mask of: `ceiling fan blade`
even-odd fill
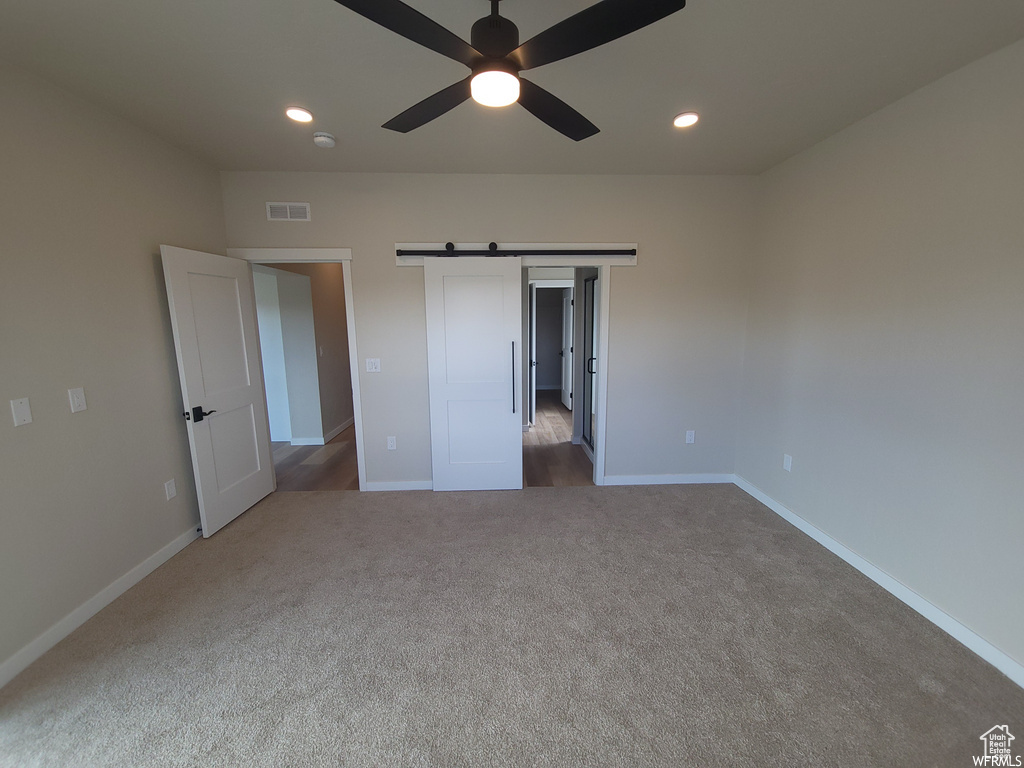
[[[603,0],[540,33],[521,45],[510,54],[510,58],[518,64],[521,70],[531,69],[566,58],[599,46],[640,29],[685,7],[685,0]]]
[[[447,57],[471,67],[482,56],[474,48],[456,35],[418,11],[398,0],[336,0],[339,4],[348,8],[368,19],[400,35]]]
[[[386,123],[381,127],[399,132],[406,133],[427,123],[444,114],[470,98],[471,94],[470,82],[472,77],[467,78],[452,85],[426,98]]]
[[[599,132],[596,126],[574,109],[544,89],[520,77],[521,89],[519,103],[541,121],[575,141],[580,141]]]

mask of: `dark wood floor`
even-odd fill
[[[354,427],[350,426],[324,446],[293,446],[286,442],[273,442],[271,446],[279,491],[359,490],[354,431]]]
[[[572,486],[593,486],[593,466],[581,446],[572,444],[572,412],[562,405],[559,391],[542,390],[537,392],[535,422],[532,428],[523,435],[524,451],[524,486],[529,487]]]

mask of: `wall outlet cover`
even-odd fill
[[[792,472],[792,456],[788,455],[789,454],[784,454],[783,465],[783,469],[788,472]]]
[[[169,500],[176,496],[176,491],[175,480],[171,479],[164,484],[166,499]]]
[[[387,450],[392,451],[397,450],[397,441],[395,436],[387,436]]]
[[[15,426],[21,426],[32,422],[32,416],[28,397],[11,400],[10,403],[13,420]]]
[[[685,439],[687,444],[695,444],[695,430],[688,430],[686,433],[686,437]]]

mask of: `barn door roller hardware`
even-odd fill
[[[511,250],[498,249],[495,242],[489,243],[488,249],[456,249],[453,242],[447,242],[444,249],[409,250],[403,249],[396,249],[396,256],[401,257],[457,257],[462,256],[471,257],[510,257],[533,256],[636,256],[638,250],[634,249],[520,249]]]

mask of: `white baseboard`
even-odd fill
[[[350,417],[350,418],[335,428],[331,430],[324,435],[324,444],[328,443],[346,429],[354,424],[354,417]]]
[[[367,482],[365,491],[395,491],[418,490],[433,490],[432,480],[425,480],[423,481],[397,481],[375,482]]]
[[[1024,666],[896,579],[791,511],[742,477],[736,476],[735,484],[744,491],[852,566],[901,601],[957,640],[969,649],[994,666],[1019,686],[1024,687]]]
[[[293,446],[321,446],[325,444],[325,438],[292,438],[289,443]]]
[[[677,484],[715,484],[732,483],[736,480],[733,474],[666,474],[664,475],[606,475],[604,485],[654,485]]]
[[[6,660],[0,666],[0,688],[8,683],[35,661],[121,595],[175,555],[200,536],[194,526],[149,557],[72,611]]]

